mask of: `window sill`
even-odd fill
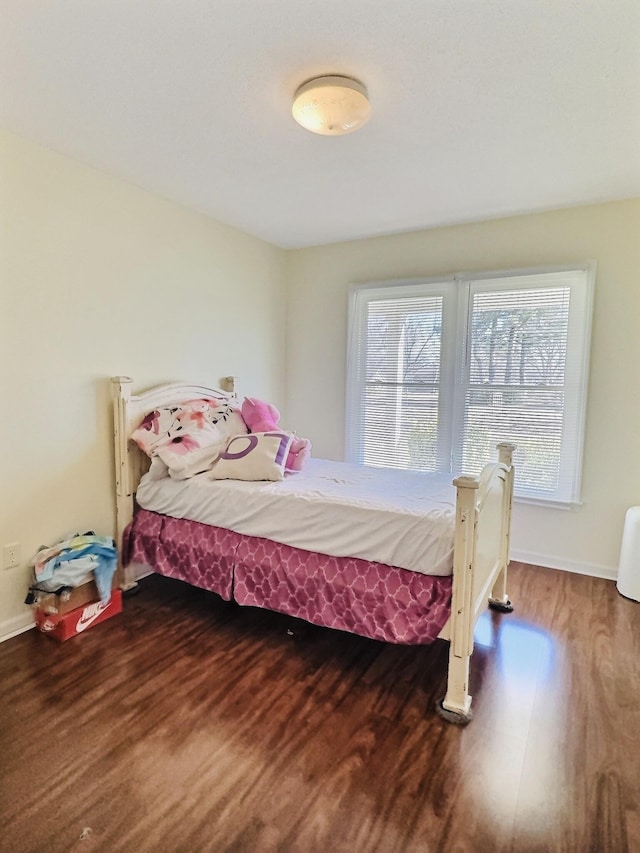
[[[564,501],[520,495],[514,495],[514,501],[515,503],[542,507],[567,511],[578,511],[583,505],[583,501]]]

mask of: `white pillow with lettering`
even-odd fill
[[[242,434],[232,437],[212,468],[210,476],[215,479],[233,479],[249,481],[278,481],[284,478],[285,463],[292,439],[292,434],[274,431],[270,432]]]

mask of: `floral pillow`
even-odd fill
[[[284,479],[285,464],[293,435],[284,432],[274,431],[259,433],[243,434],[232,437],[211,470],[210,476],[216,479],[233,479],[251,481],[275,481]]]
[[[230,437],[239,433],[246,433],[247,428],[238,409],[221,400],[200,399],[154,410],[147,415],[131,437],[149,457],[159,457],[168,467],[170,476],[176,479],[183,479],[208,469],[226,445]]]

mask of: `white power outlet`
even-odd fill
[[[8,569],[16,567],[20,564],[20,547],[19,543],[12,543],[3,546],[3,565],[4,569]]]

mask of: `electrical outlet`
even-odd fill
[[[3,565],[4,569],[8,569],[16,567],[20,564],[20,547],[19,543],[12,543],[3,546]]]

